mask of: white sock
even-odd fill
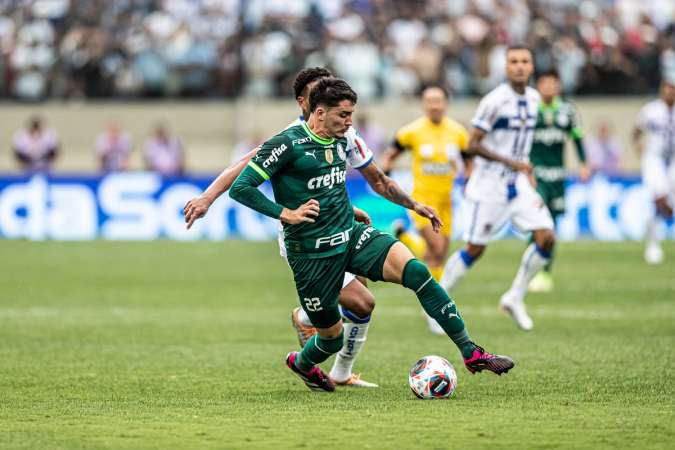
[[[646,242],[647,246],[654,245],[660,245],[660,241],[659,237],[658,228],[660,221],[659,215],[655,215],[651,217],[647,223],[646,236],[645,234]]]
[[[464,277],[474,261],[466,252],[464,249],[460,249],[451,255],[451,256],[446,263],[439,284],[448,292],[449,292],[456,287],[459,281]]]
[[[298,313],[298,321],[303,325],[312,327],[313,325],[310,320],[307,314],[303,308],[302,307]]]
[[[360,324],[349,322],[343,323],[344,333],[344,345],[337,355],[332,369],[329,376],[335,381],[342,382],[348,380],[351,375],[353,366],[356,358],[360,352],[366,340],[366,336],[369,326],[369,322]]]
[[[522,258],[521,265],[513,282],[511,289],[516,291],[521,297],[524,297],[528,284],[537,273],[544,268],[550,259],[550,253],[542,251],[533,241],[526,249]]]

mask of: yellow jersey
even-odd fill
[[[469,134],[463,126],[452,119],[445,118],[438,126],[426,117],[422,117],[400,129],[397,135],[397,141],[402,147],[411,149],[413,156],[413,163],[412,167],[415,191],[423,194],[446,195],[451,192],[456,170],[457,159],[461,157],[461,152],[466,150],[468,144]]]

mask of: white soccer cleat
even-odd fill
[[[367,388],[375,388],[379,387],[377,384],[365,381],[360,379],[361,374],[357,375],[352,373],[348,379],[344,381],[340,382],[335,380],[329,376],[329,377],[333,382],[336,386],[364,387]]]
[[[659,243],[651,243],[646,246],[644,257],[647,264],[659,264],[663,262],[664,257],[664,253]]]
[[[509,290],[501,298],[499,304],[500,308],[509,313],[512,317],[517,325],[522,329],[528,331],[533,328],[533,323],[526,311],[525,305],[522,297]]]
[[[433,333],[434,334],[446,336],[446,333],[445,331],[436,320],[431,317],[423,310],[421,312],[422,317],[423,317],[427,320],[429,331]]]

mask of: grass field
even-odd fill
[[[427,333],[414,295],[400,286],[372,284],[377,303],[368,340],[355,369],[382,388],[366,390],[342,388],[332,394],[311,393],[284,365],[285,354],[298,346],[288,315],[297,304],[289,270],[278,254],[276,243],[55,243],[1,242],[0,250],[0,448],[24,449],[99,448],[242,448],[257,449],[314,448],[402,448],[435,449],[484,448],[673,448],[675,437],[675,243],[666,244],[667,262],[655,268],[643,264],[641,243],[562,243],[555,270],[557,285],[553,294],[529,294],[528,303],[536,328],[528,333],[517,330],[509,318],[497,311],[497,301],[514,276],[525,244],[518,242],[495,242],[453,296],[474,340],[491,351],[510,355],[517,366],[502,378],[489,373],[472,376],[463,367],[459,353],[448,339]],[[447,401],[419,401],[409,390],[406,373],[419,357],[437,353],[448,358],[458,371],[459,383],[455,394]]]

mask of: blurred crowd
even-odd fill
[[[352,84],[362,99],[406,97],[418,93],[426,84],[445,84],[458,96],[482,94],[503,81],[504,52],[509,43],[526,42],[533,48],[537,70],[558,68],[565,93],[586,94],[642,94],[655,92],[661,77],[675,77],[675,0],[30,0],[0,0],[0,95],[17,99],[188,96],[235,97],[243,95],[262,98],[291,96],[292,78],[304,67],[325,66]]]

